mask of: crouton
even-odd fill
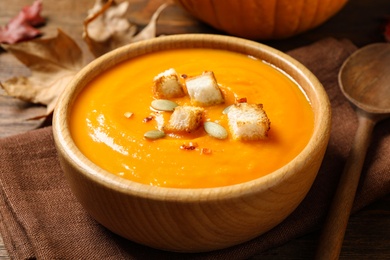
[[[187,78],[185,82],[187,90],[192,102],[196,105],[207,106],[215,105],[219,104],[224,103],[224,98],[215,78],[213,71],[202,72],[204,73],[198,76],[192,77]]]
[[[203,118],[204,109],[200,107],[190,106],[177,106],[174,110],[170,118],[168,124],[164,128],[165,132],[181,133],[185,132],[189,133],[195,130],[202,124]]]
[[[164,115],[163,113],[156,112],[154,116],[155,120],[157,124],[157,129],[161,131],[163,130],[165,124],[165,120]]]
[[[233,139],[238,140],[252,141],[264,139],[267,137],[270,126],[270,121],[263,109],[263,104],[258,104],[238,103],[231,106],[227,112],[228,122],[230,129],[232,133]]]
[[[185,95],[185,93],[183,89],[183,87],[176,72],[173,68],[171,68],[157,75],[154,79],[154,84],[152,89],[154,97],[157,98],[172,98],[181,97]]]

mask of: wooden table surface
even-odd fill
[[[375,42],[384,41],[383,32],[386,19],[390,18],[390,0],[350,0],[343,10],[323,25],[311,31],[289,39],[262,42],[284,51],[309,44],[326,37],[345,38],[349,39],[359,47]],[[390,194],[350,217],[340,259],[390,259]],[[60,28],[76,40],[83,50],[88,53],[87,48],[82,39],[82,22],[86,15],[88,9],[92,7],[94,0],[43,0],[43,15],[47,20],[47,24],[41,28],[45,36],[55,35],[57,28]],[[50,122],[23,120],[27,116],[40,111],[45,108],[38,106],[33,106],[8,97],[0,96],[0,138],[28,131]],[[177,6],[171,6],[163,12],[159,20],[157,30],[158,35],[163,34],[192,33],[220,33],[205,25],[198,22],[184,11]],[[282,246],[254,256],[252,259],[312,259],[316,248],[319,232],[315,232],[293,240]],[[129,0],[130,4],[128,15],[129,20],[141,28],[146,25],[152,13],[164,0]],[[0,51],[0,82],[15,75],[28,75],[28,71],[17,61],[10,54]],[[5,25],[23,6],[32,4],[33,0],[16,0],[10,1],[0,0],[0,25]],[[9,259],[9,258],[0,236],[0,259]],[[88,55],[85,59],[92,59]]]

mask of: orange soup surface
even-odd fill
[[[94,163],[111,173],[136,182],[163,187],[192,188],[217,187],[236,184],[256,179],[274,171],[286,164],[299,154],[307,144],[313,131],[314,117],[309,101],[298,85],[282,72],[266,63],[253,57],[227,51],[207,49],[179,49],[158,52],[141,56],[122,63],[105,72],[89,83],[77,98],[71,111],[70,124],[71,135],[81,152]],[[196,76],[205,71],[213,71],[216,79],[225,99],[224,104],[205,107],[205,120],[217,122],[229,130],[227,117],[222,111],[239,99],[246,98],[248,103],[262,104],[271,123],[267,139],[254,141],[245,141],[233,140],[231,133],[223,141],[210,136],[202,128],[193,134],[181,135],[168,134],[163,138],[155,140],[144,139],[144,133],[157,127],[156,120],[150,117],[152,113],[150,105],[153,100],[152,87],[154,77],[169,68],[174,68],[179,75]],[[191,105],[191,99],[187,96],[171,99],[180,105]],[[167,118],[170,112],[163,112]],[[182,149],[191,146],[195,149]]]

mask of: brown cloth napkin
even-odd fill
[[[352,108],[340,92],[337,82],[337,73],[342,63],[356,48],[351,42],[326,39],[311,45],[288,53],[308,67],[322,82],[329,96],[333,110],[333,119],[331,137],[323,163],[315,183],[307,196],[297,209],[282,223],[267,233],[241,245],[213,252],[196,254],[182,254],[155,250],[124,239],[112,233],[94,221],[82,208],[70,191],[59,165],[54,147],[51,127],[41,129],[0,140],[0,230],[9,253],[13,259],[37,258],[42,259],[213,259],[243,259],[270,248],[281,245],[289,240],[319,228],[325,216],[352,142],[357,126],[357,120]],[[390,192],[390,120],[378,124],[374,131],[374,136],[365,163],[354,206],[354,212]]]

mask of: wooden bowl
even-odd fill
[[[201,252],[225,248],[250,240],[273,228],[286,218],[301,202],[313,183],[323,158],[329,138],[331,113],[328,97],[321,84],[309,70],[286,54],[261,44],[247,40],[227,36],[207,35],[188,35],[167,36],[129,45],[113,51],[95,60],[78,73],[61,96],[54,113],[53,124],[54,137],[61,165],[72,190],[79,201],[91,216],[108,229],[130,240],[155,248],[172,251],[189,252]],[[297,157],[283,167],[263,177],[248,182],[224,187],[193,189],[163,188],[136,183],[116,176],[100,168],[85,157],[79,150],[72,139],[69,128],[69,117],[73,102],[82,89],[93,79],[102,72],[123,61],[128,60],[140,55],[167,49],[184,48],[199,47],[223,49],[246,54],[262,59],[286,72],[302,87],[311,103],[315,118],[314,131],[309,143]]]

